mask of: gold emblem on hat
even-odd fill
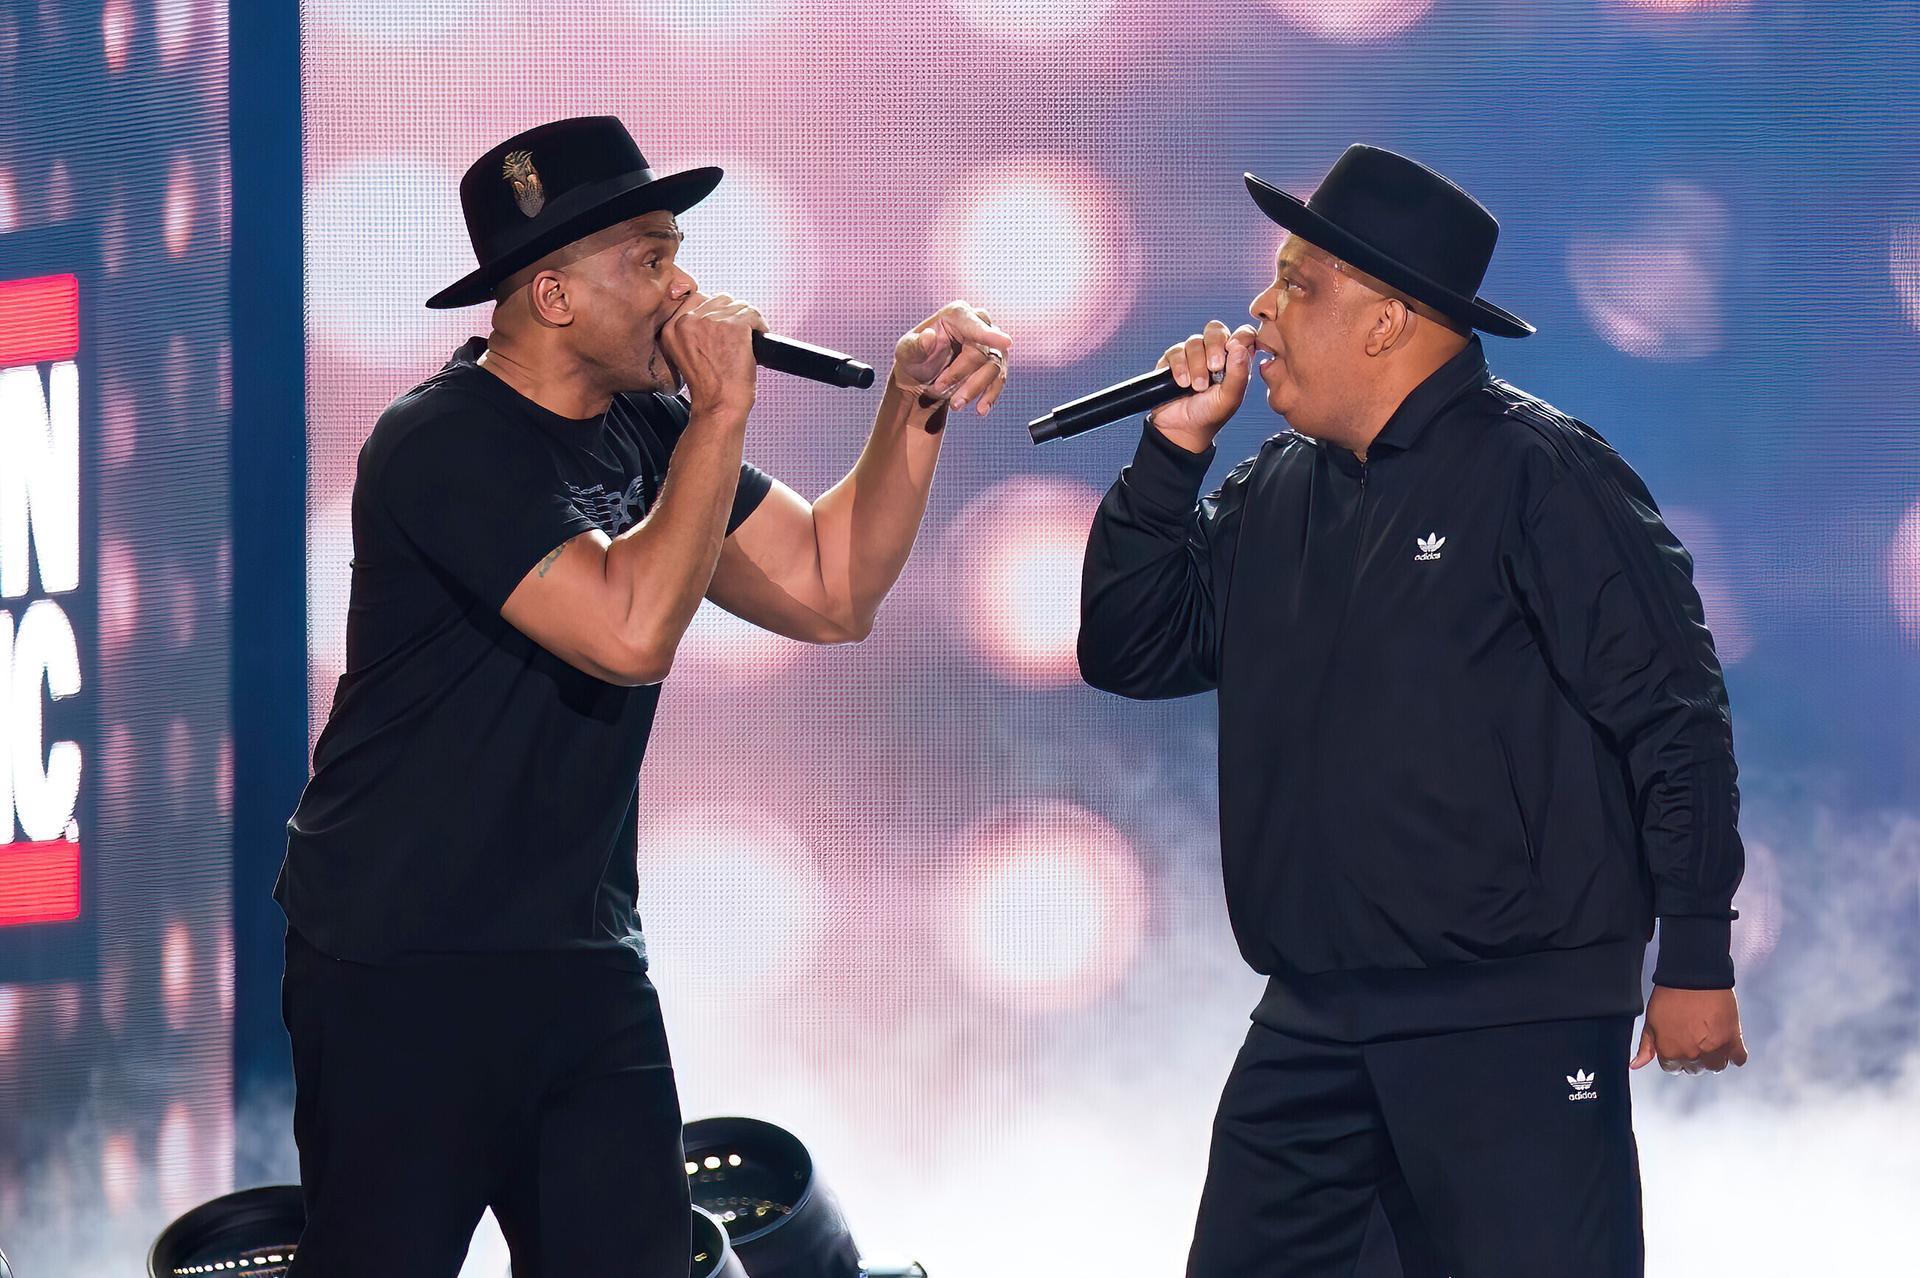
[[[512,185],[515,199],[520,211],[529,218],[536,216],[544,206],[546,198],[542,181],[532,162],[530,151],[522,150],[509,153],[504,158],[503,175]]]

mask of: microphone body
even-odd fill
[[[751,339],[755,361],[761,368],[797,376],[832,386],[866,389],[874,385],[875,373],[871,366],[842,353],[793,339],[755,331]]]
[[[1029,423],[1029,433],[1035,445],[1067,438],[1145,413],[1193,391],[1176,383],[1171,369],[1159,369],[1126,380],[1063,405]],[[1217,372],[1210,376],[1215,385],[1224,379],[1224,374]]]

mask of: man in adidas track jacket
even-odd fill
[[[1222,1098],[1188,1272],[1195,1278],[1349,1278],[1371,1214],[1385,1212],[1407,1276],[1606,1278],[1643,1273],[1640,1191],[1626,1072],[1652,1061],[1688,1074],[1744,1063],[1730,956],[1731,903],[1743,866],[1727,697],[1687,557],[1637,476],[1594,430],[1490,375],[1476,329],[1521,338],[1531,326],[1477,296],[1498,230],[1488,211],[1440,175],[1392,152],[1354,146],[1306,203],[1248,175],[1260,209],[1290,231],[1247,327],[1211,323],[1163,360],[1193,393],[1157,410],[1095,520],[1086,556],[1079,659],[1089,684],[1135,699],[1218,691],[1221,833],[1227,906],[1243,956],[1270,980]],[[1240,404],[1257,365],[1269,406],[1290,424],[1201,499],[1215,436]],[[1637,1053],[1631,1037],[1656,918],[1660,950]]]

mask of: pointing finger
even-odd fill
[[[965,343],[984,345],[1003,351],[1009,350],[1013,342],[1012,336],[990,323],[974,308],[966,306],[952,306],[942,313],[941,322],[951,336]]]

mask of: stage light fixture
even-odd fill
[[[715,1117],[687,1123],[683,1137],[692,1201],[713,1214],[722,1223],[743,1266],[753,1278],[860,1278],[859,1253],[834,1194],[817,1175],[810,1153],[796,1136],[768,1122],[742,1117]]]
[[[697,1204],[692,1207],[692,1224],[691,1235],[692,1249],[690,1278],[748,1278],[748,1274],[733,1250],[725,1226],[710,1212]]]
[[[188,1211],[165,1228],[150,1249],[147,1270],[149,1278],[190,1278],[195,1275],[243,1271],[259,1278],[281,1278],[290,1267],[305,1221],[304,1204],[299,1186],[277,1185],[252,1188],[221,1196]]]

